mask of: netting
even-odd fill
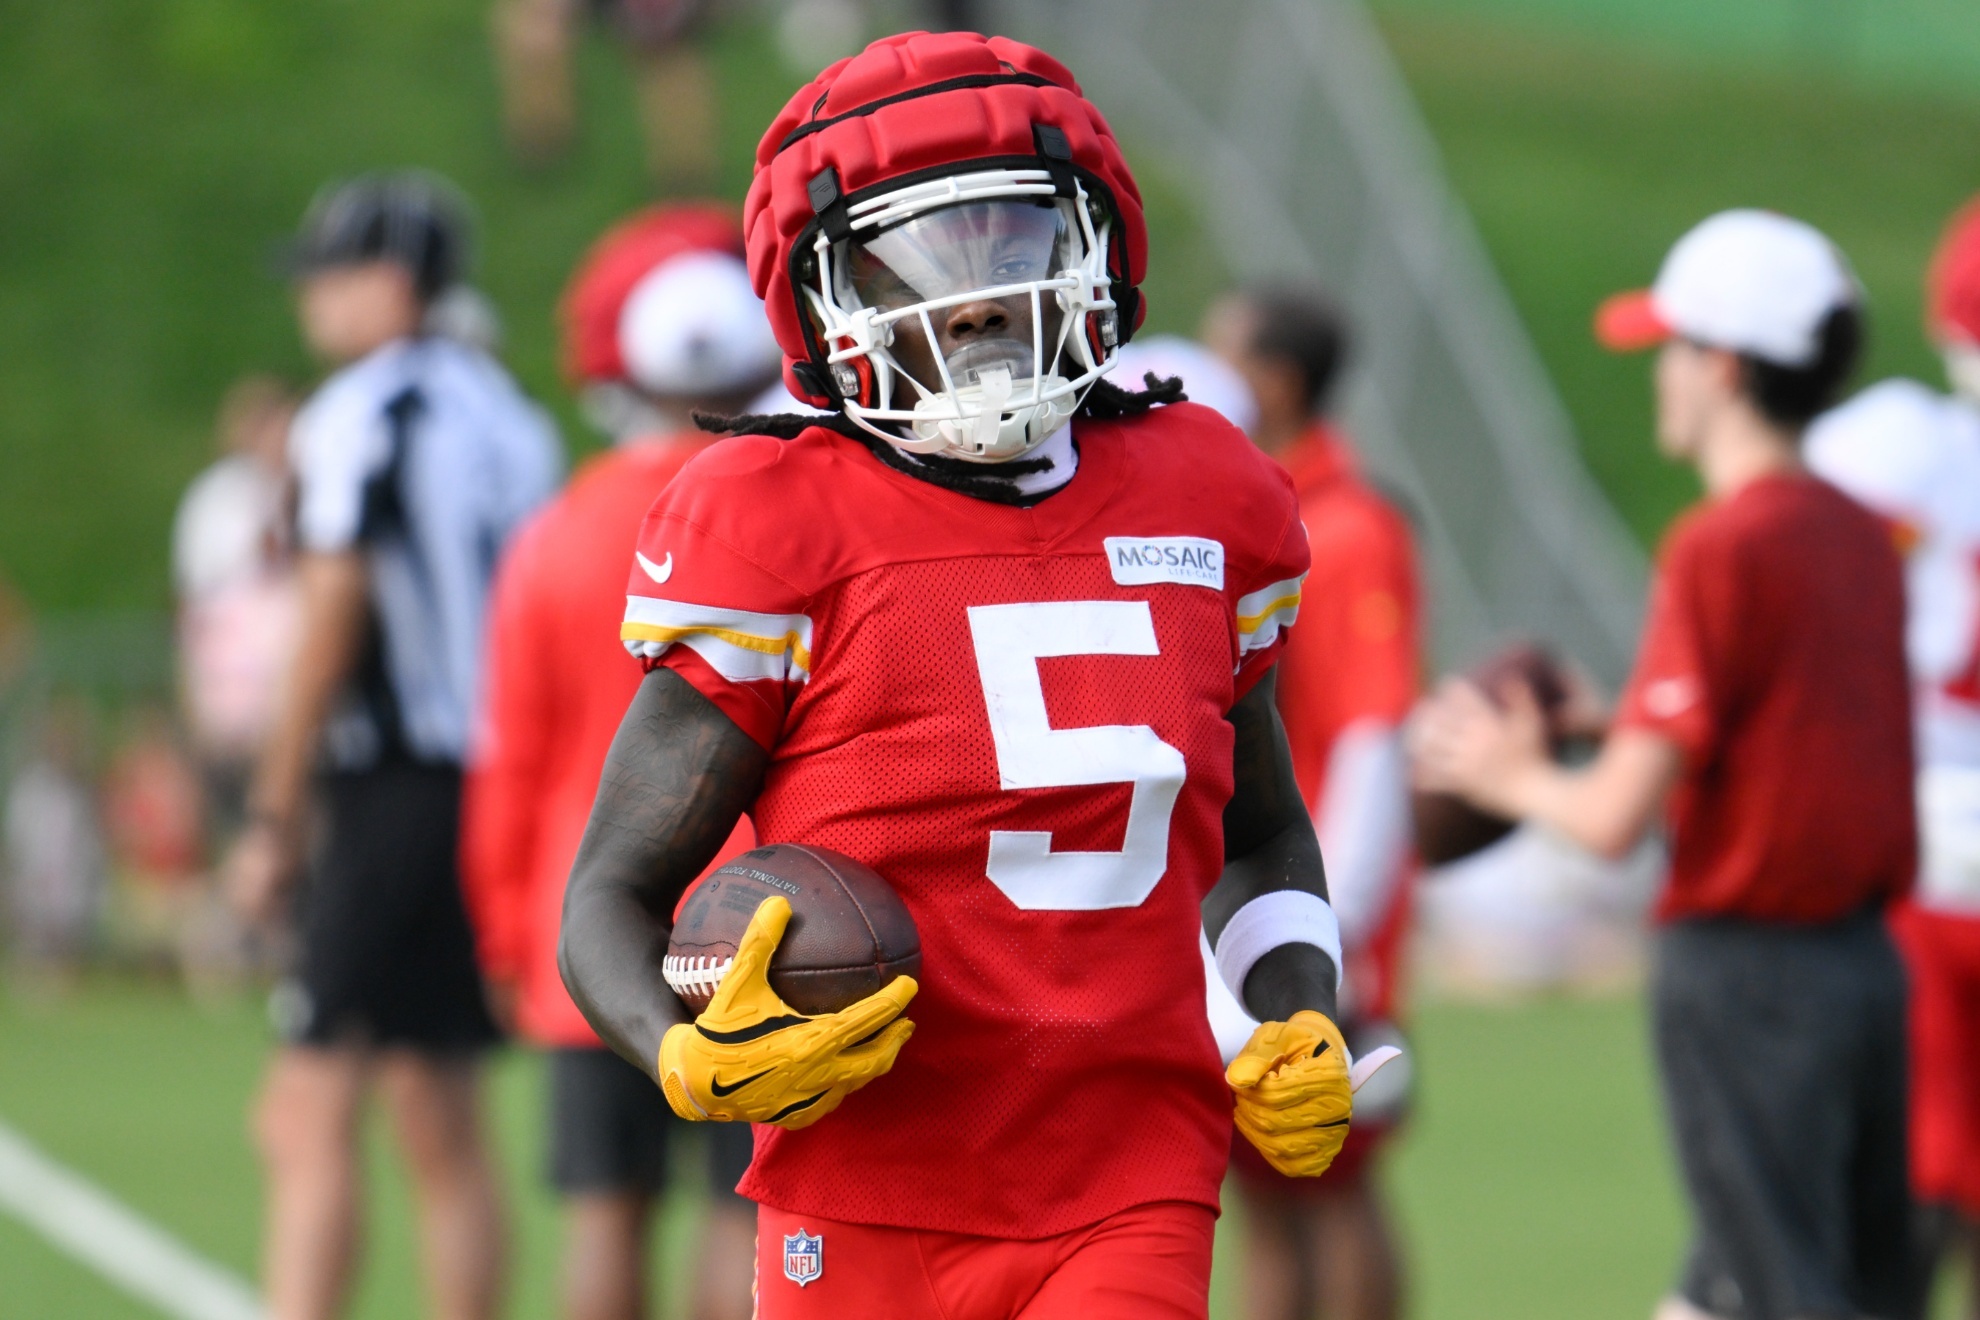
[[[1135,0],[999,0],[986,6],[992,27],[1053,50],[1074,69],[1142,166],[1188,182],[1188,198],[1229,276],[1247,281],[1287,276],[1329,288],[1352,317],[1357,356],[1341,409],[1377,480],[1399,494],[1419,523],[1431,589],[1433,659],[1446,666],[1469,662],[1500,638],[1515,634],[1545,639],[1578,659],[1611,688],[1624,677],[1633,649],[1646,576],[1644,556],[1579,460],[1569,419],[1468,218],[1446,185],[1434,146],[1378,32],[1359,0],[1229,0],[1192,4]]]

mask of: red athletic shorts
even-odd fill
[[[757,1257],[757,1317],[761,1320],[851,1320],[855,1317],[884,1317],[888,1320],[1207,1320],[1215,1214],[1195,1203],[1165,1202],[1132,1207],[1096,1224],[1055,1237],[1029,1241],[846,1223],[759,1206]]]
[[[1912,1168],[1915,1191],[1923,1202],[1955,1206],[1964,1216],[1980,1221],[1980,918],[1947,915],[1906,906],[1894,921],[1912,982],[1910,1011]]]

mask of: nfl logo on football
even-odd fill
[[[787,1278],[802,1287],[817,1279],[822,1272],[822,1235],[810,1235],[800,1228],[798,1232],[784,1237],[784,1272]]]

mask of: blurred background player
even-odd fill
[[[504,1233],[480,1115],[480,1055],[498,1039],[478,976],[456,868],[461,768],[478,695],[483,619],[494,562],[517,525],[553,491],[560,461],[556,434],[500,367],[474,347],[421,333],[427,307],[465,273],[466,203],[436,177],[409,173],[365,177],[323,191],[307,213],[293,256],[302,334],[312,352],[337,369],[296,417],[289,448],[298,486],[300,624],[294,662],[248,795],[249,821],[228,865],[234,898],[252,919],[273,920],[283,909],[304,848],[313,778],[325,810],[298,910],[299,966],[276,1000],[283,1036],[254,1118],[269,1183],[264,1269],[270,1312],[279,1320],[337,1314],[346,1294],[357,1250],[359,1116],[374,1080],[385,1097],[411,1174],[432,1315],[457,1320],[494,1314]]]
[[[222,400],[218,424],[219,458],[189,484],[178,506],[172,530],[173,581],[177,597],[181,692],[185,723],[203,770],[218,832],[230,837],[243,817],[248,774],[269,728],[297,631],[287,440],[298,399],[279,379],[257,375],[237,380]]]
[[[1242,376],[1256,404],[1251,437],[1291,473],[1312,556],[1299,622],[1287,642],[1277,693],[1299,789],[1316,825],[1346,959],[1341,997],[1343,1031],[1355,1055],[1400,1040],[1393,1024],[1411,870],[1408,786],[1399,730],[1419,692],[1419,590],[1411,532],[1405,519],[1362,478],[1348,439],[1324,419],[1346,351],[1347,332],[1335,308],[1316,294],[1259,287],[1228,296],[1211,307],[1204,324],[1205,341]],[[1401,1309],[1400,1264],[1372,1159],[1400,1119],[1409,1088],[1403,1066],[1390,1066],[1356,1096],[1354,1129],[1326,1179],[1290,1179],[1276,1172],[1242,1140],[1233,1145],[1233,1169],[1247,1212],[1246,1314],[1259,1320],[1391,1320]]]
[[[506,555],[493,592],[487,652],[487,699],[464,814],[465,876],[484,971],[519,1035],[550,1053],[549,1177],[568,1206],[562,1304],[569,1320],[635,1320],[646,1315],[647,1235],[655,1199],[666,1187],[669,1146],[685,1129],[652,1079],[603,1046],[566,993],[555,962],[564,887],[611,741],[641,679],[615,637],[625,606],[624,575],[645,513],[676,472],[714,437],[693,427],[691,411],[735,412],[777,375],[782,358],[744,268],[741,226],[727,209],[711,205],[655,208],[626,221],[599,240],[576,274],[562,304],[566,367],[590,415],[616,446],[579,470],[564,493],[529,523]],[[751,1313],[755,1208],[733,1191],[750,1161],[752,1137],[746,1124],[705,1124],[712,1196],[697,1265],[696,1320],[740,1320]],[[754,837],[745,819],[714,865],[750,845]]]
[[[1968,1263],[1968,1278],[1980,1280],[1980,200],[1953,218],[1932,267],[1927,288],[1928,334],[1942,351],[1954,392],[1946,397],[1913,380],[1881,381],[1816,421],[1806,439],[1810,468],[1861,501],[1888,523],[1905,558],[1908,607],[1907,652],[1912,670],[1917,739],[1921,865],[1913,901],[1899,910],[1896,923],[1911,979],[1912,1167],[1919,1199],[1938,1210]],[[1980,1316],[1980,1290],[1969,1289],[1969,1315]]]
[[[91,781],[88,709],[72,698],[52,703],[32,731],[33,745],[6,782],[4,809],[0,811],[6,866],[5,913],[10,955],[9,974],[17,987],[36,992],[66,989],[88,948],[106,889],[107,851]]]
[[[1707,495],[1666,534],[1635,671],[1603,748],[1584,769],[1561,768],[1548,757],[1542,712],[1520,687],[1507,687],[1502,708],[1469,683],[1450,681],[1423,707],[1413,731],[1418,781],[1503,815],[1542,822],[1597,851],[1619,856],[1649,828],[1668,796],[1673,848],[1651,990],[1656,1054],[1695,1227],[1688,1263],[1659,1320],[1863,1316],[1905,1320],[1921,1315],[1924,1286],[1906,1177],[1905,979],[1883,917],[1912,884],[1916,854],[1902,572],[1884,527],[1802,466],[1802,431],[1841,391],[1861,352],[1861,288],[1839,252],[1812,227],[1770,212],[1728,211],[1702,222],[1670,251],[1651,290],[1610,299],[1596,321],[1602,342],[1619,351],[1662,345],[1656,368],[1657,435],[1663,452],[1696,468]]]
[[[186,739],[200,775],[205,851],[225,850],[245,823],[248,780],[272,724],[297,637],[297,593],[293,539],[293,489],[286,453],[289,430],[300,401],[294,391],[274,376],[250,375],[237,380],[222,397],[216,429],[219,457],[188,483],[172,525],[172,575],[176,600],[179,706]],[[182,966],[193,986],[217,989],[237,981],[254,950],[238,918],[218,895],[205,891],[182,934]]]
[[[496,0],[492,22],[506,131],[512,151],[525,163],[546,164],[562,156],[569,148],[577,120],[572,58],[579,22],[593,14],[623,42],[634,65],[639,117],[650,176],[671,190],[692,195],[706,190],[716,170],[716,91],[713,75],[700,51],[695,28],[709,0]]]

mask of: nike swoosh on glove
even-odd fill
[[[1277,1171],[1293,1177],[1317,1177],[1326,1171],[1340,1151],[1348,1133],[1352,1107],[1351,1060],[1342,1034],[1334,1022],[1317,1011],[1303,1010],[1286,1021],[1262,1023],[1227,1069],[1226,1077],[1235,1097],[1234,1121],[1241,1132]]]
[[[774,896],[763,901],[752,916],[731,966],[706,1009],[694,1022],[674,1025],[664,1035],[658,1062],[659,1081],[671,1107],[683,1120],[770,1123],[789,1129],[804,1128],[838,1107],[846,1096],[888,1071],[913,1030],[913,1023],[899,1016],[919,989],[914,978],[901,976],[874,994],[837,1013],[804,1017],[785,1004],[768,983],[768,966],[791,918],[788,900]]]

